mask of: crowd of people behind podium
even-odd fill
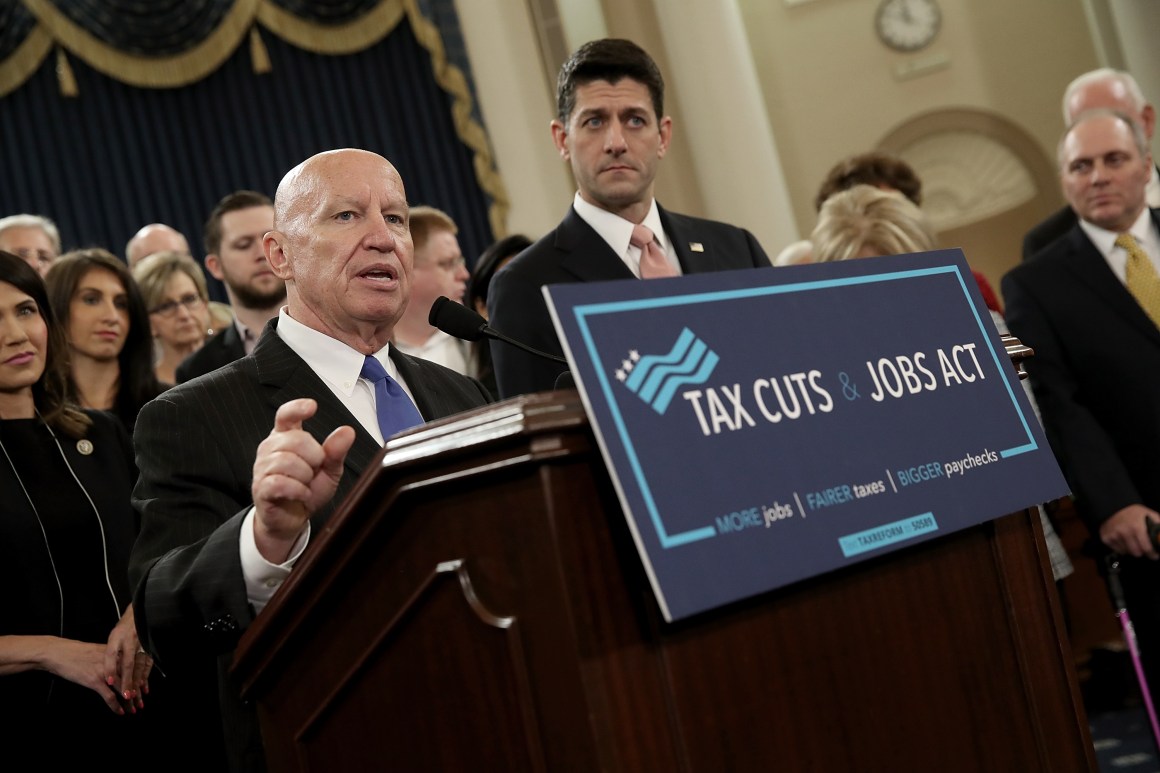
[[[0,612],[0,723],[16,744],[40,744],[63,763],[92,759],[93,751],[159,750],[196,731],[200,744],[186,745],[189,769],[261,769],[260,743],[222,729],[216,653],[198,665],[169,656],[144,600],[162,610],[166,597],[151,584],[175,546],[216,538],[239,503],[258,532],[257,552],[276,542],[288,552],[271,566],[288,573],[310,535],[302,523],[275,535],[279,503],[314,494],[266,494],[269,443],[306,461],[306,483],[342,462],[355,440],[338,431],[304,432],[316,407],[297,401],[262,419],[268,439],[243,450],[238,476],[247,486],[200,533],[170,534],[179,488],[145,467],[156,455],[176,457],[162,430],[228,377],[240,380],[241,363],[285,340],[317,374],[327,376],[299,347],[342,346],[380,359],[389,376],[358,374],[366,392],[338,398],[380,445],[391,430],[375,414],[400,384],[424,421],[492,399],[552,388],[562,369],[514,349],[461,341],[435,328],[427,318],[434,299],[444,295],[476,311],[502,332],[551,353],[561,350],[539,290],[546,283],[643,278],[642,258],[655,251],[669,276],[726,269],[785,266],[932,250],[938,241],[922,211],[922,182],[904,160],[871,151],[840,160],[821,183],[811,238],[787,246],[772,260],[747,230],[667,211],[653,198],[653,180],[675,129],[663,110],[664,82],[653,60],[633,43],[604,39],[580,48],[561,69],[551,141],[574,175],[577,192],[559,226],[536,239],[508,235],[469,262],[460,250],[454,219],[433,205],[404,207],[406,238],[386,215],[386,231],[362,224],[357,248],[397,256],[358,278],[406,292],[364,331],[348,300],[329,298],[316,269],[328,259],[308,237],[378,213],[336,210],[324,225],[308,220],[299,204],[315,193],[299,179],[313,176],[346,195],[320,168],[340,167],[379,186],[392,207],[403,184],[385,158],[351,150],[313,156],[286,175],[274,197],[242,189],[224,196],[208,214],[198,261],[186,237],[161,222],[144,225],[119,254],[95,245],[63,252],[58,229],[47,215],[18,214],[0,218],[0,475],[5,505],[0,524],[0,571],[11,590]],[[1160,367],[1158,319],[1133,284],[1160,256],[1155,213],[1160,191],[1149,149],[1155,114],[1129,75],[1104,69],[1078,78],[1064,96],[1065,131],[1059,147],[1060,176],[1069,206],[1028,233],[1023,264],[1004,279],[1012,329],[1044,357],[1029,368],[1047,432],[1094,538],[1128,558],[1125,579],[1147,664],[1160,664],[1160,600],[1155,590],[1156,554],[1143,526],[1160,501],[1148,467],[1160,446],[1160,401],[1153,392],[1117,397],[1126,382],[1155,383],[1124,369]],[[1127,326],[1089,332],[1121,334],[1133,357],[1072,357],[1079,331],[1062,317],[1090,321],[1085,283],[1119,306]],[[456,372],[464,398],[433,409],[423,389],[445,369]],[[1057,581],[1072,569],[1043,508],[1040,513]],[[158,547],[131,579],[131,551],[143,528]],[[975,274],[997,327],[1005,331],[1004,309],[986,278]],[[223,283],[228,303],[211,303],[204,271]],[[261,611],[246,568],[248,615]],[[309,501],[309,513],[328,513],[326,497]],[[134,429],[147,404],[151,416],[133,444]],[[1134,243],[1106,237],[1114,231],[1138,235]],[[415,370],[412,357],[443,367]],[[1150,276],[1160,304],[1160,279]],[[1076,271],[1073,285],[1059,277]]]

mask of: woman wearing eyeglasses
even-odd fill
[[[210,333],[211,324],[207,290],[204,275],[198,264],[189,257],[175,252],[162,252],[148,256],[134,266],[133,272],[148,310],[152,334],[156,343],[156,359],[154,371],[158,380],[167,386],[176,383],[176,367],[187,357],[201,347]]]
[[[52,308],[65,331],[70,352],[71,398],[83,408],[112,411],[131,434],[140,407],[163,391],[154,373],[152,345],[149,334],[149,317],[137,286],[124,263],[105,249],[91,248],[67,253],[55,262],[45,279]]]

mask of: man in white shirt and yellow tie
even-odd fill
[[[1144,194],[1154,166],[1143,129],[1125,114],[1096,109],[1078,116],[1058,146],[1063,193],[1080,221],[1062,237],[1005,276],[1002,283],[1010,330],[1036,352],[1028,367],[1048,437],[1076,497],[1077,510],[1093,534],[1110,550],[1125,556],[1121,572],[1128,608],[1139,638],[1145,670],[1152,683],[1154,702],[1160,685],[1160,565],[1156,548],[1147,537],[1147,518],[1160,519],[1160,299],[1160,210],[1149,210]]]

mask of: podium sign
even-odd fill
[[[1066,494],[1065,483],[960,250],[814,265],[701,274],[679,278],[549,286],[544,292],[642,559],[665,618],[671,621],[936,537]]]

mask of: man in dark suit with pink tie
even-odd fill
[[[391,163],[372,152],[347,149],[318,154],[287,173],[275,197],[274,229],[263,237],[270,269],[286,283],[287,304],[267,326],[252,355],[169,391],[141,411],[134,438],[140,475],[133,500],[143,523],[129,566],[142,641],[165,673],[188,679],[216,666],[217,682],[199,685],[202,691],[217,691],[229,765],[232,770],[263,770],[264,757],[254,709],[243,704],[227,670],[239,638],[290,572],[311,537],[335,509],[391,433],[415,424],[486,404],[490,397],[479,383],[443,367],[401,354],[388,341],[408,301],[413,258],[404,185]]]
[[[548,284],[669,276],[710,271],[771,266],[767,255],[749,232],[730,225],[668,212],[656,203],[653,192],[658,165],[668,150],[673,122],[663,111],[664,81],[653,59],[638,46],[628,40],[604,39],[585,44],[562,66],[557,89],[557,117],[551,124],[553,140],[562,158],[570,164],[578,191],[564,221],[495,274],[487,301],[492,328],[547,353],[563,354],[540,289]],[[496,341],[491,348],[498,389],[502,397],[551,389],[565,368]]]

